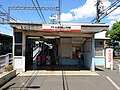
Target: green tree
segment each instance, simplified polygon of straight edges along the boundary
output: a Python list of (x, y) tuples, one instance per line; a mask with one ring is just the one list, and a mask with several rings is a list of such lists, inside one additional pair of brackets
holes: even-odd
[(110, 38), (112, 38), (110, 39), (114, 42), (115, 41), (120, 41), (120, 22), (117, 22), (113, 24), (112, 29), (107, 31), (106, 36)]
[[(119, 43), (117, 42), (120, 42), (120, 22), (117, 22), (113, 24), (112, 29), (107, 31), (106, 34), (107, 37), (111, 38), (111, 40), (108, 40), (106, 44), (109, 46), (113, 46), (114, 52), (114, 57), (115, 55), (115, 51), (116, 51), (118, 55), (116, 56), (119, 56), (119, 50), (117, 49), (120, 49), (119, 47)], [(116, 46), (117, 46), (117, 47), (116, 48)]]

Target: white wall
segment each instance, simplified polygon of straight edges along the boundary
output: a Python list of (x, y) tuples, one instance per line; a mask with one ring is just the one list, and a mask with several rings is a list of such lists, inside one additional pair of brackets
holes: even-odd
[(105, 38), (106, 31), (101, 32), (95, 34), (95, 39), (111, 39), (106, 37)]

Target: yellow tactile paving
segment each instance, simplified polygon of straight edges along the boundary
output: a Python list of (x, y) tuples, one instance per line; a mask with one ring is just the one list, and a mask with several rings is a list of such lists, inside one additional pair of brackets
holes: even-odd
[(43, 75), (63, 75), (61, 74), (66, 75), (100, 75), (95, 72), (87, 71), (44, 71), (40, 70), (42, 71), (28, 71), (24, 73), (21, 73), (17, 76), (27, 76), (38, 75), (36, 76)]
[(99, 75), (95, 72), (87, 71), (65, 71), (64, 74), (67, 75)]

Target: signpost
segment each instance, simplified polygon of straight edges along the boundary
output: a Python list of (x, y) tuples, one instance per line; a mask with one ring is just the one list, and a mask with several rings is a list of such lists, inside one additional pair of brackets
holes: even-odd
[(109, 69), (113, 70), (113, 49), (109, 48), (107, 48), (106, 51), (106, 68), (111, 68)]

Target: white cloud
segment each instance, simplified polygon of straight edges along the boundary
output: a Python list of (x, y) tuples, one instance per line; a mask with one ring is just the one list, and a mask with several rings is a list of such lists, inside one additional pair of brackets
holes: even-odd
[[(71, 10), (67, 13), (62, 13), (61, 16), (61, 20), (64, 21), (68, 21), (81, 19), (85, 18), (83, 19), (91, 17), (95, 17), (96, 13), (96, 9), (95, 5), (97, 1), (98, 0), (86, 0), (85, 4), (77, 8)], [(102, 0), (102, 3), (100, 5), (102, 6), (107, 7), (112, 3), (108, 0)]]
[[(95, 17), (96, 15), (96, 9), (95, 5), (97, 0), (86, 0), (85, 4), (77, 8), (72, 9), (67, 13), (62, 13), (61, 16), (61, 21), (69, 21), (81, 19), (85, 19), (91, 17)], [(109, 22), (111, 25), (111, 22), (116, 21), (120, 21), (120, 12), (119, 14), (120, 8), (117, 9), (112, 12), (112, 13), (107, 16), (107, 19), (108, 21), (111, 20), (113, 21)], [(111, 5), (111, 4), (110, 0), (101, 0), (102, 2), (101, 4), (100, 2), (101, 8), (102, 10), (106, 8)]]
[[(119, 7), (113, 11), (109, 14), (107, 19), (109, 20), (113, 20), (110, 22), (115, 22), (113, 21), (117, 22), (115, 21), (120, 21), (120, 7)], [(120, 2), (116, 5), (116, 6), (120, 4)], [(114, 6), (111, 10), (115, 8)]]
[(87, 0), (85, 4), (84, 5), (77, 8), (71, 10), (67, 13), (62, 13), (61, 16), (61, 20), (64, 21), (70, 21), (74, 19), (74, 20), (84, 18), (91, 17), (95, 16), (95, 1), (97, 0)]
[(73, 13), (62, 13), (61, 16), (61, 21), (70, 21), (74, 19), (73, 15), (71, 14)]
[(75, 9), (70, 10), (70, 12), (75, 14), (74, 18), (77, 19), (89, 17), (93, 17), (95, 14), (95, 0), (87, 0), (85, 4), (82, 6)]
[(108, 17), (107, 19), (109, 19), (110, 21), (110, 19), (114, 20), (118, 20), (120, 17), (120, 8), (118, 8), (112, 12)]
[[(111, 29), (113, 24), (117, 21), (120, 21), (120, 7), (116, 9), (108, 15), (107, 20), (111, 22), (109, 22), (110, 26), (110, 30)], [(119, 2), (119, 4), (120, 4), (120, 3)], [(115, 7), (114, 6), (114, 8), (115, 8)]]

